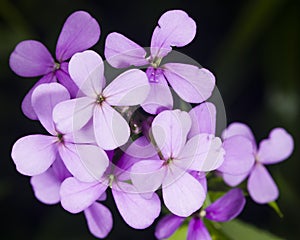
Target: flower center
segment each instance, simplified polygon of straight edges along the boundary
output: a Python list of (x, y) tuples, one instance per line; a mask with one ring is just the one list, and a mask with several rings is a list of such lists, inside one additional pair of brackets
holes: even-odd
[(148, 77), (149, 82), (152, 83), (158, 83), (160, 82), (159, 79), (162, 74), (163, 74), (163, 70), (159, 68), (150, 67), (149, 66), (146, 72), (146, 73)]
[(111, 189), (112, 187), (113, 181), (115, 180), (115, 176), (112, 174), (111, 173), (108, 177), (109, 179), (109, 183), (108, 184)]
[(206, 215), (206, 211), (202, 209), (199, 213), (200, 218), (204, 218)]
[(105, 102), (105, 97), (102, 95), (100, 94), (97, 96), (96, 103), (101, 105), (104, 100)]
[(56, 62), (55, 61), (54, 67), (54, 71), (59, 70), (61, 66), (60, 63)]
[(158, 68), (162, 60), (162, 58), (156, 57), (150, 62), (150, 65), (155, 68)]
[(56, 135), (58, 139), (58, 142), (63, 143), (64, 142), (63, 135), (62, 133), (57, 133), (57, 135)]

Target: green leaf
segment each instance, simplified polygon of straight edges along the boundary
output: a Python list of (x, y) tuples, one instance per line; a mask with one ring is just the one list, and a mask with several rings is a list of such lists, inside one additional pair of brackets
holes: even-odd
[(284, 218), (282, 217), (284, 216), (278, 205), (274, 200), (273, 202), (269, 202), (268, 205), (275, 210), (275, 211), (279, 216), (280, 218)]
[(181, 240), (186, 239), (187, 235), (188, 225), (183, 225), (169, 238), (167, 239), (170, 240)]

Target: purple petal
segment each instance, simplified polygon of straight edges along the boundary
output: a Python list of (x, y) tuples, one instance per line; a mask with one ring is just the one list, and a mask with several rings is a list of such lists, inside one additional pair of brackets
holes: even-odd
[(233, 175), (239, 175), (249, 173), (254, 164), (255, 159), (252, 142), (246, 137), (240, 135), (236, 135), (225, 139), (223, 143), (223, 147), (225, 151), (224, 161), (222, 165), (217, 169), (222, 172)]
[(186, 219), (172, 214), (168, 214), (161, 219), (156, 226), (155, 231), (155, 237), (158, 239), (166, 239), (170, 237), (179, 227), (183, 222)]
[(166, 170), (167, 170), (165, 166), (163, 166), (164, 162), (165, 161), (157, 160), (152, 160), (148, 159), (150, 160), (144, 160), (140, 161), (133, 165), (130, 172), (131, 172), (130, 176), (133, 184), (137, 189), (140, 193), (151, 193), (156, 191), (161, 185), (166, 175)]
[(150, 199), (146, 199), (136, 192), (136, 189), (131, 185), (124, 182), (119, 182), (115, 184), (114, 183), (112, 189), (112, 193), (118, 209), (121, 215), (127, 224), (132, 227), (136, 229), (144, 229), (150, 226), (153, 222), (159, 215), (161, 209), (160, 200), (157, 194), (153, 194)]
[(81, 11), (77, 11), (70, 15), (64, 24), (57, 43), (56, 50), (56, 59), (60, 62), (64, 61), (70, 58), (74, 54), (85, 50), (91, 47), (97, 43), (99, 39), (100, 35), (100, 29), (99, 25), (95, 19), (90, 16), (87, 12)]
[(35, 84), (29, 91), (24, 98), (22, 102), (22, 110), (24, 114), (24, 115), (33, 120), (37, 120), (38, 118), (32, 106), (32, 102), (31, 100), (33, 91), (34, 91), (36, 87), (44, 83), (48, 83), (55, 82), (57, 81), (55, 76), (52, 72), (44, 76), (37, 82)]
[(238, 189), (233, 189), (228, 192), (223, 196), (210, 205), (205, 209), (206, 213), (206, 218), (213, 221), (222, 222), (229, 221), (235, 218), (240, 214), (244, 207), (246, 202), (246, 200), (243, 194), (243, 190), (236, 188)]
[(64, 209), (72, 213), (78, 213), (86, 209), (91, 205), (104, 193), (108, 186), (106, 183), (102, 183), (98, 181), (94, 182), (87, 183), (85, 182), (81, 182), (73, 177), (68, 178), (62, 183), (60, 192), (61, 198), (61, 203)]
[(137, 66), (142, 66), (148, 64), (148, 62), (145, 58), (146, 52), (143, 48), (134, 42), (123, 35), (115, 32), (108, 34), (105, 43), (105, 49), (104, 54), (106, 59), (110, 65), (116, 68), (124, 68), (128, 67), (132, 65)]
[(262, 141), (261, 141), (257, 155), (257, 158), (259, 162), (266, 164), (272, 164), (280, 162), (286, 159), (292, 154), (294, 146), (294, 144), (292, 136), (285, 131), (284, 129), (280, 128), (274, 128), (270, 133), (269, 138)]
[(59, 181), (62, 182), (67, 178), (72, 176), (70, 172), (68, 171), (61, 158), (59, 154), (57, 154), (57, 157), (55, 161), (52, 165), (51, 167), (52, 167), (54, 173)]
[(70, 98), (69, 91), (61, 85), (57, 83), (46, 83), (40, 85), (33, 91), (32, 96), (32, 105), (34, 110), (37, 115), (39, 120), (46, 130), (53, 135), (57, 135), (52, 115), (54, 107), (60, 102), (67, 100)]
[(132, 69), (125, 72), (120, 75), (115, 79), (104, 89), (103, 94), (105, 100), (109, 105), (116, 106), (131, 106), (141, 104), (145, 100), (148, 95), (150, 88), (147, 76), (143, 71), (136, 69)]
[(51, 55), (45, 46), (41, 43), (37, 41), (33, 40), (27, 40), (19, 43), (14, 50), (10, 56), (9, 63), (12, 70), (17, 74), (23, 77), (34, 77), (44, 75), (53, 71), (55, 66), (54, 61)]
[(181, 47), (186, 45), (191, 42), (194, 38), (196, 33), (196, 24), (193, 19), (188, 16), (184, 11), (178, 10), (171, 10), (173, 11), (168, 11), (161, 16), (158, 22), (158, 26), (154, 30), (151, 41), (151, 56), (161, 58), (168, 54), (171, 50), (171, 46)]
[(95, 101), (94, 99), (87, 97), (81, 97), (83, 98), (78, 98), (65, 101), (57, 104), (53, 111), (53, 119), (56, 125), (57, 129), (63, 133), (70, 133), (79, 130), (92, 118)]
[(205, 191), (206, 193), (207, 191), (207, 183), (206, 174), (205, 172), (193, 171), (188, 172), (196, 179), (198, 180), (203, 187)]
[(179, 155), (175, 160), (174, 158), (174, 164), (184, 169), (187, 169), (199, 171), (211, 171), (216, 169), (221, 166), (224, 160), (224, 149), (222, 148), (222, 144), (221, 139), (212, 135), (203, 133), (195, 136), (188, 141)]
[(57, 147), (55, 143), (58, 139), (56, 137), (43, 135), (30, 135), (21, 138), (18, 140), (16, 142), (13, 146), (11, 155), (13, 160), (16, 165), (17, 170), (21, 173), (25, 175), (31, 176), (38, 175), (45, 172), (51, 165), (55, 161), (57, 153)]
[(208, 231), (203, 222), (200, 218), (192, 218), (189, 224), (188, 229), (187, 240), (200, 240), (198, 239), (205, 240), (210, 240), (212, 239)]
[(146, 99), (141, 105), (143, 109), (147, 112), (151, 114), (157, 114), (162, 111), (168, 109), (172, 109), (173, 105), (173, 98), (170, 89), (166, 80), (164, 77), (162, 69), (154, 69), (153, 67), (149, 67), (146, 72), (149, 80), (150, 87), (150, 91), (147, 98)]
[(189, 116), (186, 112), (178, 110), (174, 110), (172, 111), (166, 110), (157, 115), (153, 121), (152, 126), (152, 130), (153, 136), (157, 145), (166, 159), (170, 157), (176, 158), (182, 149), (186, 141), (187, 135), (190, 129), (191, 125), (191, 121)]
[(224, 182), (228, 185), (232, 187), (234, 187), (240, 184), (242, 181), (246, 179), (249, 174), (249, 172), (247, 172), (247, 173), (239, 175), (232, 175), (223, 173), (222, 175), (223, 177)]
[(109, 105), (107, 103), (103, 102), (101, 106), (96, 106), (94, 109), (93, 121), (94, 123), (94, 131), (97, 144), (101, 147), (106, 150), (112, 150), (126, 143), (129, 138), (130, 134), (130, 130), (128, 124), (121, 114), (119, 113)]
[(162, 192), (165, 205), (173, 214), (183, 217), (187, 217), (189, 216), (200, 208), (205, 200), (206, 194), (201, 184), (192, 176), (189, 173), (185, 172), (174, 166), (169, 170), (165, 179), (163, 183), (163, 188)]
[(56, 76), (58, 80), (58, 82), (62, 84), (69, 92), (72, 98), (74, 98), (77, 96), (78, 90), (79, 90), (77, 85), (75, 83), (71, 78), (68, 72), (68, 67), (69, 63), (65, 62), (64, 62), (60, 64), (60, 69), (58, 69), (55, 73)]
[(262, 164), (258, 163), (257, 163), (253, 169), (248, 179), (248, 190), (251, 197), (254, 201), (260, 204), (268, 203), (277, 199), (279, 195), (278, 189), (276, 184), (272, 178), (268, 171)]
[(216, 108), (214, 104), (209, 102), (205, 102), (193, 108), (189, 111), (189, 115), (190, 115), (192, 121), (192, 125), (190, 131), (187, 138), (191, 138), (196, 135), (202, 133), (215, 134), (216, 128)]
[(89, 207), (84, 212), (88, 225), (88, 227), (90, 231), (95, 237), (100, 238), (105, 238), (112, 229), (113, 225), (113, 218), (111, 213), (108, 208), (101, 204), (96, 202)]
[(187, 64), (177, 63), (168, 63), (163, 66), (164, 70), (164, 74), (167, 80), (176, 93), (185, 101), (191, 103), (200, 103), (206, 100), (210, 97), (215, 86), (215, 78), (213, 74), (206, 69), (202, 68), (201, 69), (196, 66), (191, 65)]
[(67, 168), (72, 174), (75, 177), (79, 180), (85, 182), (92, 182), (100, 179), (107, 168), (109, 163), (108, 158), (106, 154), (102, 149), (97, 146), (91, 145), (84, 145), (86, 144), (79, 145), (68, 143), (64, 143), (66, 144), (60, 146), (59, 151), (61, 157), (63, 161)]
[(37, 199), (45, 204), (55, 204), (59, 202), (60, 200), (60, 194), (59, 194), (61, 182), (59, 178), (57, 176), (53, 168), (49, 168), (46, 172), (42, 173), (42, 174), (31, 177), (30, 182), (33, 188), (34, 192), (35, 195)]

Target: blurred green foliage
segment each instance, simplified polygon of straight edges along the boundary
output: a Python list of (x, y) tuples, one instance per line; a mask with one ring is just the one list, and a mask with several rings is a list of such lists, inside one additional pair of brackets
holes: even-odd
[[(160, 15), (165, 11), (171, 9), (183, 9), (197, 22), (198, 32), (194, 41), (186, 47), (178, 50), (193, 58), (216, 75), (218, 88), (223, 97), (227, 113), (228, 122), (243, 121), (251, 126), (258, 140), (266, 137), (272, 128), (278, 126), (286, 128), (295, 138), (295, 151), (288, 161), (268, 167), (278, 184), (281, 195), (277, 203), (285, 217), (281, 218), (267, 205), (257, 205), (249, 199), (240, 219), (256, 226), (248, 230), (254, 233), (259, 228), (285, 239), (296, 239), (299, 232), (299, 193), (298, 179), (300, 166), (298, 141), (300, 128), (298, 126), (299, 112), (300, 26), (300, 2), (296, 0), (261, 0), (227, 1), (216, 0), (208, 1), (159, 0), (145, 1), (135, 1), (59, 0), (46, 1), (32, 0), (0, 0), (0, 80), (1, 125), (0, 198), (2, 222), (0, 232), (0, 239), (55, 239), (59, 240), (94, 239), (88, 232), (83, 215), (74, 216), (63, 211), (60, 206), (45, 206), (35, 199), (29, 183), (29, 179), (17, 173), (10, 157), (11, 145), (21, 136), (42, 131), (40, 125), (25, 118), (21, 112), (20, 105), (25, 94), (37, 79), (26, 79), (16, 76), (9, 68), (8, 59), (16, 44), (23, 40), (34, 39), (41, 41), (54, 53), (57, 38), (64, 21), (73, 11), (81, 9), (87, 11), (97, 19), (101, 26), (102, 33), (100, 42), (93, 49), (103, 54), (105, 36), (112, 31), (119, 31), (144, 46), (148, 46), (154, 26)], [(129, 229), (118, 214), (109, 197), (108, 204), (114, 215), (114, 228), (108, 239), (153, 239), (153, 227), (140, 231)], [(225, 225), (238, 230), (239, 221)]]

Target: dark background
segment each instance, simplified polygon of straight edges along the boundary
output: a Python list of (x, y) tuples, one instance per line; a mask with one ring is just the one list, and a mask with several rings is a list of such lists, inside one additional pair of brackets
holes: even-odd
[[(16, 76), (9, 68), (8, 59), (16, 44), (23, 40), (34, 39), (43, 42), (53, 54), (57, 38), (65, 20), (75, 10), (87, 10), (101, 25), (101, 39), (93, 49), (103, 55), (105, 37), (109, 33), (115, 31), (122, 33), (143, 46), (149, 46), (152, 32), (161, 14), (170, 9), (183, 9), (197, 22), (197, 35), (193, 42), (179, 51), (186, 54), (214, 73), (226, 107), (228, 122), (241, 121), (250, 125), (258, 140), (266, 137), (271, 129), (278, 126), (286, 128), (293, 136), (295, 141), (295, 151), (288, 161), (268, 167), (277, 182), (281, 193), (278, 203), (284, 215), (281, 220), (272, 209), (265, 205), (258, 205), (249, 200), (241, 217), (246, 221), (286, 239), (297, 239), (299, 231), (299, 170), (300, 166), (298, 141), (299, 137), (299, 86), (300, 6), (299, 1), (267, 0), (227, 1), (218, 0), (208, 1), (160, 0), (142, 1), (116, 1), (78, 0), (74, 1), (60, 0), (43, 1), (37, 0), (0, 0), (0, 104), (1, 109), (0, 178), (0, 214), (1, 218), (0, 239), (6, 240), (23, 238), (37, 240), (57, 239), (58, 240), (95, 239), (89, 234), (83, 214), (73, 215), (63, 211), (59, 205), (51, 206), (43, 205), (34, 198), (28, 177), (23, 176), (16, 171), (10, 156), (11, 145), (20, 137), (32, 133), (40, 132), (42, 127), (37, 123), (29, 120), (21, 113), (20, 104), (25, 94), (37, 79), (27, 79)], [(114, 215), (114, 227), (108, 239), (154, 239), (152, 227), (142, 231), (133, 230), (125, 225), (115, 209), (115, 205), (110, 202), (108, 204)]]

